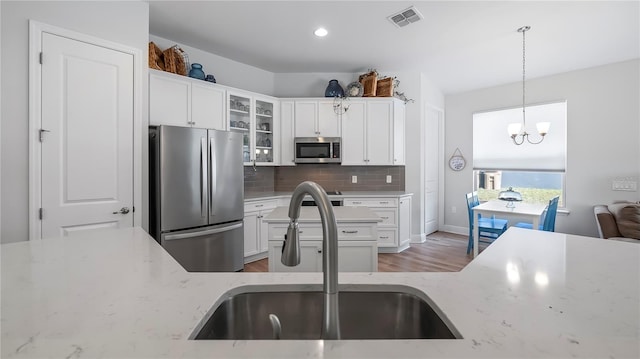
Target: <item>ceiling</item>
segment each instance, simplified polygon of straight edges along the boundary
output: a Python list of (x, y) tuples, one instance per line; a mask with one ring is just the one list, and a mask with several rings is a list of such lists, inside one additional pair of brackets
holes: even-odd
[[(150, 1), (150, 33), (186, 45), (274, 73), (359, 73), (375, 67), (382, 75), (391, 75), (395, 71), (420, 71), (446, 94), (457, 93), (522, 80), (522, 34), (517, 32), (518, 27), (529, 25), (532, 29), (526, 33), (526, 71), (528, 79), (637, 58), (640, 58), (640, 1), (412, 1)], [(401, 29), (393, 25), (386, 17), (414, 5), (425, 18)], [(327, 28), (330, 34), (323, 38), (314, 37), (313, 32), (319, 25)]]

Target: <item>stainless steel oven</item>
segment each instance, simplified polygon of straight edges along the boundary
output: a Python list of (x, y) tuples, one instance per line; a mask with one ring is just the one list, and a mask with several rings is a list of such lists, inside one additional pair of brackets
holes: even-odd
[(341, 163), (341, 139), (338, 137), (295, 137), (295, 163)]

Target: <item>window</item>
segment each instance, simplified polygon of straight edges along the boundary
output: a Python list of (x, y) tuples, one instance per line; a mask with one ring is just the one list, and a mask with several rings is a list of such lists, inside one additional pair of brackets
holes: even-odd
[(478, 190), (479, 199), (484, 201), (497, 198), (499, 192), (510, 187), (522, 194), (524, 200), (530, 202), (546, 203), (556, 195), (560, 195), (560, 206), (564, 207), (564, 181), (566, 157), (566, 101), (526, 107), (527, 130), (534, 141), (539, 138), (534, 126), (538, 122), (551, 122), (551, 127), (543, 142), (535, 145), (526, 142), (519, 146), (514, 144), (508, 134), (507, 128), (510, 123), (522, 122), (522, 107), (473, 114), (473, 151), (474, 189)]

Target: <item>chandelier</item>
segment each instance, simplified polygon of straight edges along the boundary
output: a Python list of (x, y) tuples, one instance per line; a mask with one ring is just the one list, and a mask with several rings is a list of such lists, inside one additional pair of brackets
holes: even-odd
[(525, 35), (526, 31), (530, 30), (530, 26), (524, 26), (516, 30), (522, 33), (523, 41), (522, 80), (522, 123), (513, 123), (508, 125), (508, 132), (515, 145), (519, 145), (524, 144), (525, 140), (531, 144), (539, 144), (544, 140), (544, 136), (548, 133), (550, 126), (550, 122), (540, 122), (535, 125), (541, 138), (537, 141), (533, 141), (529, 138), (530, 134), (526, 130), (525, 98)]

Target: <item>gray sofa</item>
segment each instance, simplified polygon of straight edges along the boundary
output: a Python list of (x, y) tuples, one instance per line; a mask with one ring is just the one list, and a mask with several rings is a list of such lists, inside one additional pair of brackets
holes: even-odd
[(640, 243), (640, 203), (624, 202), (607, 205), (598, 205), (594, 206), (594, 213), (599, 233), (600, 238), (624, 241), (629, 242)]

